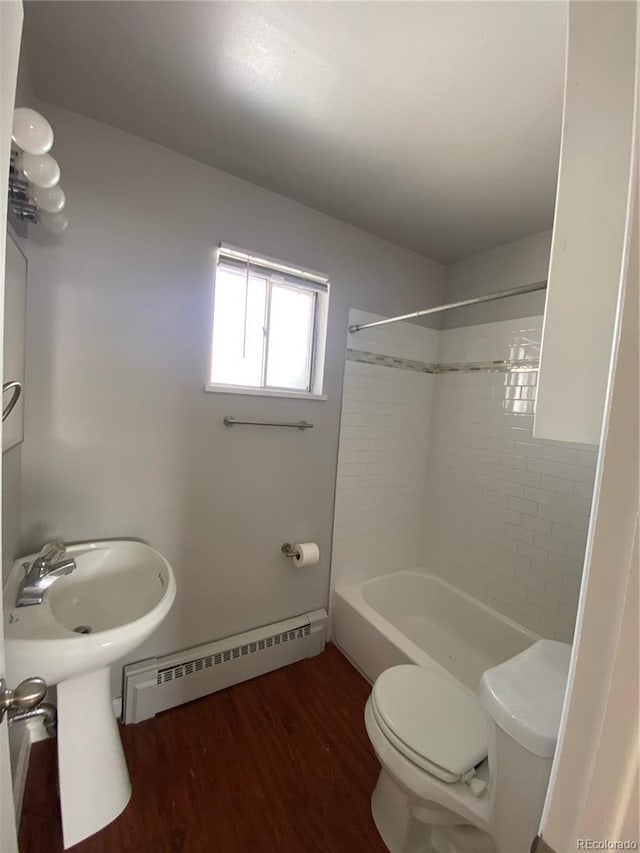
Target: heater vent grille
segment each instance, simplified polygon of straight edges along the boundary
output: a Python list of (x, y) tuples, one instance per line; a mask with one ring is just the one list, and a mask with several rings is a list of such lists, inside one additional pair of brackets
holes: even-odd
[(321, 653), (325, 646), (328, 616), (326, 610), (320, 609), (215, 641), (158, 658), (151, 658), (126, 665), (124, 672), (123, 717), (125, 723), (137, 723), (150, 718), (162, 711), (216, 692), (290, 664)]
[(202, 656), (189, 661), (165, 668), (159, 668), (157, 672), (157, 685), (165, 684), (200, 672), (206, 669), (226, 663), (243, 656), (250, 655), (268, 648), (284, 644), (294, 640), (308, 637), (311, 633), (310, 624), (299, 628), (277, 633), (263, 639), (248, 643), (211, 655)]

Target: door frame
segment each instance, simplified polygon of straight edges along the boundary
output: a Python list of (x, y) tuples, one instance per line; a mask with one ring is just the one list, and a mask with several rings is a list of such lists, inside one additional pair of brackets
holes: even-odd
[(636, 3), (636, 50), (633, 137), (624, 244), (620, 264), (619, 297), (588, 540), (567, 689), (554, 761), (539, 833), (548, 848), (559, 853), (577, 849), (578, 839), (602, 842), (629, 841), (640, 845), (639, 784), (640, 757), (638, 716), (640, 648), (639, 603), (639, 443), (639, 379), (640, 201), (638, 145), (640, 141), (640, 3)]
[[(8, 187), (11, 137), (23, 20), (22, 0), (0, 0), (0, 375), (2, 375), (2, 357), (4, 338), (4, 304)], [(18, 853), (8, 736), (8, 726), (6, 719), (0, 725), (0, 850), (4, 853)], [(5, 674), (4, 641), (4, 632), (0, 629), (0, 675)], [(0, 508), (0, 553), (2, 553), (2, 517)], [(0, 618), (3, 626), (2, 599), (0, 595)], [(0, 476), (2, 471), (2, 461), (0, 457)]]

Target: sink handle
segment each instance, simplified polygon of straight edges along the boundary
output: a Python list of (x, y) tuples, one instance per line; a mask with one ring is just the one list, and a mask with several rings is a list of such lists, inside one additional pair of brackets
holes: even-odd
[(37, 556), (35, 562), (39, 562), (40, 564), (57, 562), (66, 552), (66, 548), (64, 544), (58, 541), (56, 541), (44, 545)]

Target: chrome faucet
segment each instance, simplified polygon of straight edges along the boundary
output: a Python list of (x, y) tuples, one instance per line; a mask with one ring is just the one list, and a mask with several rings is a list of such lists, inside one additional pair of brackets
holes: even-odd
[(42, 603), (44, 594), (47, 588), (53, 584), (55, 580), (74, 571), (77, 565), (73, 558), (65, 558), (66, 548), (61, 542), (53, 542), (44, 546), (31, 564), (24, 563), (25, 575), (20, 585), (16, 602), (16, 607), (27, 606)]

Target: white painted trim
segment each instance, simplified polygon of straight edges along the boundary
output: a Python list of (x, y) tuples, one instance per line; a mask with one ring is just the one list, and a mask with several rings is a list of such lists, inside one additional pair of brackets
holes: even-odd
[(240, 395), (282, 398), (316, 401), (325, 401), (328, 399), (327, 395), (310, 393), (268, 389), (262, 388), (251, 388), (239, 386), (212, 384), (208, 384), (204, 386), (205, 392)]
[(117, 720), (121, 720), (122, 714), (122, 695), (112, 699), (112, 703), (114, 714)]
[(639, 240), (638, 185), (638, 93), (640, 89), (640, 15), (636, 21), (636, 88), (632, 179), (628, 191), (626, 232), (621, 262), (620, 292), (592, 514), (566, 702), (560, 724), (559, 737), (539, 833), (550, 847), (559, 851), (577, 850), (577, 838), (612, 842), (640, 842), (638, 819), (638, 570), (639, 467), (638, 462)]
[(308, 280), (312, 283), (324, 285), (328, 292), (330, 280), (327, 275), (318, 271), (262, 254), (250, 252), (243, 248), (222, 242), (218, 246), (218, 264), (226, 257), (234, 258), (246, 263), (253, 261), (261, 263), (268, 269)]

